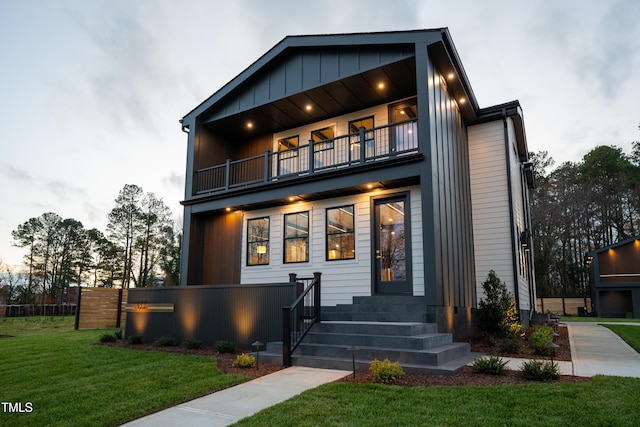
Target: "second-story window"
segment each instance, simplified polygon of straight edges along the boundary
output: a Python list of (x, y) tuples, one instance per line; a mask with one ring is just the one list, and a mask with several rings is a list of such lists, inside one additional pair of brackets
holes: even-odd
[(351, 121), (349, 123), (350, 143), (350, 160), (355, 161), (360, 160), (360, 128), (364, 127), (365, 131), (364, 139), (365, 141), (365, 156), (370, 157), (375, 155), (374, 148), (374, 133), (372, 130), (374, 127), (374, 116), (369, 117)]
[(285, 175), (298, 172), (300, 171), (300, 165), (298, 161), (299, 141), (299, 135), (289, 137), (278, 140), (278, 175)]
[(339, 207), (327, 209), (326, 227), (327, 241), (327, 260), (334, 260), (355, 259), (355, 243), (354, 220), (354, 205), (348, 205)]
[(305, 212), (295, 213), (284, 215), (284, 262), (288, 263), (309, 262), (309, 211)]
[(247, 266), (261, 265), (265, 265), (269, 264), (269, 217), (265, 217), (263, 218), (249, 219), (247, 222)]
[(336, 162), (334, 150), (334, 138), (335, 136), (334, 127), (331, 126), (316, 130), (311, 132), (311, 139), (314, 143), (313, 148), (313, 161), (315, 169), (321, 169), (329, 166), (333, 166)]

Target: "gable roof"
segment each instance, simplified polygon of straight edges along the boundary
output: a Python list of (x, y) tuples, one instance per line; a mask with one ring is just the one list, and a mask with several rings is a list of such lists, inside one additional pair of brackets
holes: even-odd
[(587, 256), (595, 256), (600, 253), (608, 251), (609, 249), (613, 249), (633, 243), (637, 240), (640, 241), (640, 235), (628, 238), (621, 241), (604, 247), (598, 248), (586, 253)]
[[(345, 79), (360, 74), (370, 72), (372, 80), (375, 76), (374, 70), (387, 67), (390, 72), (403, 67), (403, 61), (415, 61), (415, 44), (426, 44), (434, 61), (449, 72), (454, 72), (457, 77), (452, 84), (452, 90), (464, 93), (474, 111), (478, 111), (478, 105), (450, 36), (447, 28), (440, 29), (384, 32), (319, 35), (287, 36), (238, 75), (186, 115), (181, 121), (188, 125), (197, 117), (207, 116), (213, 119), (237, 113), (283, 97)], [(273, 80), (279, 80), (290, 68), (307, 66), (305, 73), (311, 75), (305, 80), (299, 79), (287, 87), (288, 81), (277, 88), (276, 93), (265, 93), (273, 90)], [(335, 61), (325, 61), (330, 64), (338, 64), (338, 70), (328, 68), (318, 63), (317, 55), (336, 55)], [(412, 84), (415, 88), (415, 74), (412, 82), (411, 79), (398, 79), (397, 84)], [(401, 95), (408, 89), (400, 87), (397, 94)], [(314, 74), (307, 70), (317, 67), (318, 72)]]

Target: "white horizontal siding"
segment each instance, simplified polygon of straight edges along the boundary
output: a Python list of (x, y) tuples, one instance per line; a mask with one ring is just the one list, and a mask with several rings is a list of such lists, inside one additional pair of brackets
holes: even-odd
[[(528, 191), (526, 185), (523, 174), (520, 167), (520, 161), (517, 152), (516, 140), (514, 124), (512, 120), (508, 118), (507, 123), (509, 141), (509, 145), (511, 150), (511, 174), (514, 216), (517, 230), (521, 232), (527, 228), (525, 216), (525, 197)], [(531, 308), (529, 283), (526, 276), (526, 258), (524, 255), (522, 247), (517, 242), (517, 246), (514, 250), (518, 251), (517, 261), (518, 263), (518, 279), (519, 301), (521, 310), (528, 310)]]
[[(353, 296), (371, 296), (371, 261), (372, 257), (371, 228), (371, 197), (410, 191), (412, 253), (412, 265), (414, 288), (414, 295), (424, 295), (424, 275), (420, 191), (418, 186), (404, 188), (382, 191), (377, 191), (313, 202), (300, 202), (285, 206), (247, 212), (243, 216), (243, 251), (241, 263), (241, 283), (245, 284), (279, 282), (287, 282), (289, 273), (296, 273), (300, 276), (310, 276), (315, 272), (322, 272), (322, 304), (328, 306), (343, 303), (351, 303)], [(354, 204), (355, 247), (356, 258), (351, 260), (326, 261), (326, 208)], [(309, 262), (284, 264), (283, 259), (283, 218), (286, 213), (309, 211), (310, 217), (310, 247)], [(246, 237), (247, 219), (265, 217), (270, 217), (270, 255), (269, 266), (246, 266)]]
[(504, 128), (501, 120), (468, 127), (470, 175), (473, 223), (474, 231), (474, 246), (477, 296), (478, 301), (484, 298), (482, 285), (490, 270), (494, 270), (501, 280), (511, 287), (510, 291), (515, 293), (512, 261), (513, 253), (510, 225), (510, 213)]
[(377, 127), (383, 126), (388, 124), (388, 108), (387, 104), (381, 105), (336, 117), (323, 121), (291, 129), (274, 134), (273, 139), (273, 150), (278, 151), (278, 141), (285, 138), (298, 135), (300, 145), (306, 145), (311, 138), (311, 132), (320, 129), (328, 127), (334, 127), (335, 136), (348, 135), (349, 131), (348, 125), (350, 121), (356, 120), (367, 117), (374, 116), (374, 126)]

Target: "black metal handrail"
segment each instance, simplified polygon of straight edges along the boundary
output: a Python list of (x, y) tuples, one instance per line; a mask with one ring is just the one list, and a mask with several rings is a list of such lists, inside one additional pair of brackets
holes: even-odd
[(295, 273), (290, 273), (290, 282), (295, 283), (298, 290), (298, 285), (304, 286), (306, 281), (307, 284), (291, 306), (282, 307), (283, 321), (283, 367), (291, 367), (291, 355), (314, 324), (320, 322), (321, 316), (320, 290), (321, 286), (321, 273), (315, 272), (313, 277), (302, 278), (298, 278)]
[(267, 150), (264, 154), (234, 161), (227, 160), (225, 164), (200, 169), (194, 172), (193, 193), (198, 194), (225, 191), (240, 187), (251, 186), (278, 180), (290, 179), (343, 168), (361, 165), (374, 161), (386, 160), (415, 152), (418, 148), (417, 119), (392, 123), (371, 129), (362, 128), (357, 132), (321, 141), (310, 140), (307, 144), (273, 152)]

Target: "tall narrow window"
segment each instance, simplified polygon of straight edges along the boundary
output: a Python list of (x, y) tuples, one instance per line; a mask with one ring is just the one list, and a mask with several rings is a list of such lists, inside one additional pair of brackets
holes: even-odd
[(268, 216), (263, 218), (251, 219), (247, 221), (247, 265), (251, 266), (256, 265), (265, 265), (269, 264), (269, 220)]
[(349, 123), (350, 143), (350, 159), (353, 161), (360, 161), (360, 129), (362, 126), (365, 130), (364, 138), (365, 146), (365, 156), (370, 157), (375, 155), (374, 148), (374, 131), (372, 130), (374, 127), (374, 116), (369, 117), (351, 121)]
[(288, 263), (309, 262), (309, 212), (288, 214), (284, 216), (285, 229), (284, 236), (284, 262)]
[(299, 172), (300, 166), (298, 157), (299, 149), (299, 136), (297, 135), (278, 140), (278, 175), (284, 175)]
[(326, 229), (327, 239), (327, 252), (326, 256), (327, 260), (332, 260), (355, 259), (354, 205), (339, 207), (327, 209)]

